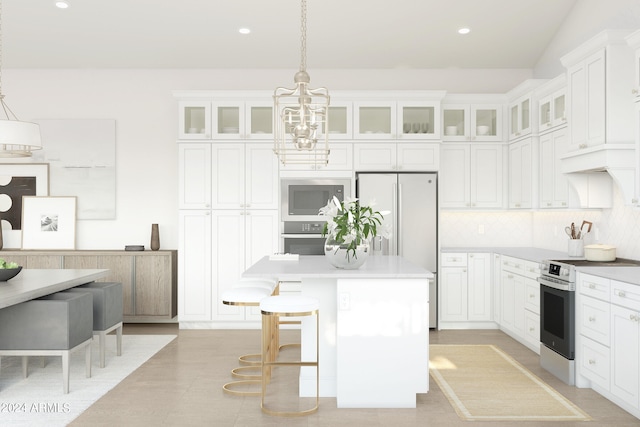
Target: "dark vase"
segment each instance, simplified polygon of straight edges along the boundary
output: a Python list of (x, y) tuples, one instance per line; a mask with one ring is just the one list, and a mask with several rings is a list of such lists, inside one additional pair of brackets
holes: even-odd
[(151, 250), (155, 251), (159, 250), (160, 246), (159, 230), (158, 225), (159, 224), (152, 224), (151, 233), (151, 239), (150, 246)]

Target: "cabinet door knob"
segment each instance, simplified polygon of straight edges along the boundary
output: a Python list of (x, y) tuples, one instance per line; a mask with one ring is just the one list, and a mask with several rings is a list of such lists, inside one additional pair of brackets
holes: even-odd
[(506, 276), (510, 279), (515, 278), (513, 277), (515, 276), (511, 275)]
[(633, 95), (637, 95), (639, 93), (638, 89), (634, 88), (634, 90), (633, 88), (631, 92)]
[(632, 321), (636, 321), (638, 320), (638, 316), (637, 316), (633, 314), (632, 313), (629, 317), (630, 320)]

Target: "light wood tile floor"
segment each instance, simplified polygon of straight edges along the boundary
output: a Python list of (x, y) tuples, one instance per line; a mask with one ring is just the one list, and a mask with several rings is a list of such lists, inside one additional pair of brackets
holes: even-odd
[[(640, 426), (639, 420), (591, 390), (567, 386), (539, 367), (537, 355), (501, 332), (492, 330), (470, 331), (431, 331), (430, 343), (455, 344), (493, 344), (497, 345), (585, 411), (594, 419), (590, 422), (574, 423), (501, 422), (497, 423), (467, 422), (460, 420), (451, 406), (432, 379), (429, 393), (418, 396), (416, 409), (337, 409), (335, 398), (321, 398), (319, 412), (302, 418), (280, 418), (261, 414), (259, 398), (230, 396), (222, 392), (221, 386), (230, 380), (230, 370), (237, 365), (237, 355), (259, 351), (259, 330), (179, 330), (175, 324), (151, 325), (136, 325), (126, 324), (123, 332), (127, 334), (178, 334), (177, 338), (93, 405), (72, 423), (71, 427), (118, 426), (212, 426), (218, 427), (297, 426), (399, 427), (410, 426), (482, 427), (491, 426), (508, 427), (514, 425), (530, 427), (614, 426), (619, 427)], [(284, 331), (283, 342), (298, 335), (295, 331)], [(402, 355), (398, 355), (398, 363), (402, 363)]]

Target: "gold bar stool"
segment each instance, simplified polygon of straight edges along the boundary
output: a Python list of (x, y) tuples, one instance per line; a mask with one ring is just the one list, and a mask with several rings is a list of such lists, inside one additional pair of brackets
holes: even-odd
[[(221, 298), (224, 304), (238, 306), (259, 306), (260, 301), (272, 294), (273, 288), (266, 286), (249, 286), (248, 282), (240, 286), (227, 291), (222, 294)], [(250, 369), (255, 370), (261, 363), (259, 359), (254, 366), (249, 366), (239, 367), (232, 370), (232, 376), (236, 378), (242, 378), (239, 380), (230, 382), (223, 385), (223, 390), (230, 394), (242, 396), (257, 396), (261, 394), (261, 391), (247, 391), (242, 388), (252, 384), (260, 384), (261, 374), (246, 374), (245, 372)], [(239, 357), (241, 362), (246, 358), (252, 357), (252, 355), (244, 355)], [(260, 357), (259, 353), (256, 357)]]
[[(319, 351), (318, 347), (319, 335), (319, 301), (315, 298), (298, 295), (278, 295), (265, 298), (260, 301), (260, 307), (262, 315), (262, 386), (261, 409), (266, 414), (280, 416), (302, 416), (316, 412), (319, 405)], [(313, 407), (297, 411), (275, 410), (264, 403), (267, 395), (267, 386), (272, 380), (272, 368), (280, 366), (315, 367), (316, 371), (316, 384), (315, 403)], [(278, 360), (278, 352), (279, 346), (277, 342), (279, 317), (299, 317), (316, 316), (316, 350), (315, 361), (303, 361), (302, 359), (293, 361), (284, 361)]]

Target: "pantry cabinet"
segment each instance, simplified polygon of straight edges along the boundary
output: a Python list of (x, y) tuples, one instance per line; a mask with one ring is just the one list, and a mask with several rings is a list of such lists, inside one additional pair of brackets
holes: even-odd
[(503, 156), (504, 146), (500, 144), (466, 144), (452, 143), (441, 146), (440, 175), (440, 207), (445, 208), (468, 208), (472, 209), (485, 208), (503, 208)]

